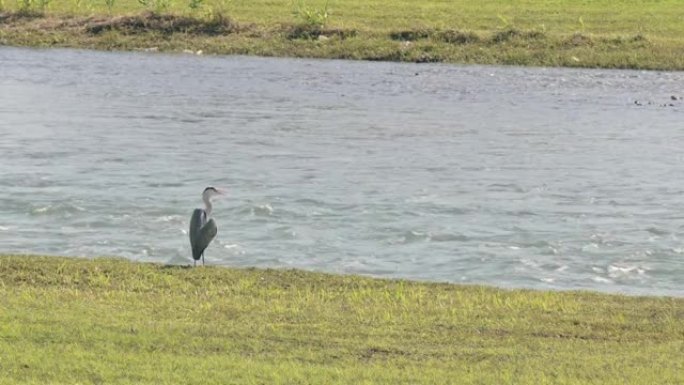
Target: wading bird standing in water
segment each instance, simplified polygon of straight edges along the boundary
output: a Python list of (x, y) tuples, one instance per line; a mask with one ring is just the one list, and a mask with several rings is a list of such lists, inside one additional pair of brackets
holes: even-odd
[(211, 200), (214, 196), (223, 194), (221, 191), (213, 187), (207, 187), (202, 194), (202, 199), (205, 204), (205, 209), (198, 208), (194, 210), (191, 218), (189, 230), (189, 235), (193, 258), (195, 267), (197, 262), (201, 257), (204, 266), (204, 252), (217, 233), (217, 227), (214, 218), (210, 219), (212, 208)]

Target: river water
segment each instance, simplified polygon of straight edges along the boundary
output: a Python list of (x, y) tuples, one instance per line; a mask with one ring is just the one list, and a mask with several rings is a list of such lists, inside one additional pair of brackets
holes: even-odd
[(411, 64), (99, 52), (72, 50), (35, 50), (0, 47), (0, 252), (88, 256), (120, 256), (134, 260), (176, 264), (191, 264), (187, 228), (192, 210), (201, 205), (200, 194), (207, 185), (222, 187), (229, 193), (213, 209), (220, 233), (205, 255), (210, 265), (298, 268), (328, 272), (545, 289), (585, 289), (633, 294), (684, 296), (684, 101), (675, 99), (684, 96), (684, 73)]

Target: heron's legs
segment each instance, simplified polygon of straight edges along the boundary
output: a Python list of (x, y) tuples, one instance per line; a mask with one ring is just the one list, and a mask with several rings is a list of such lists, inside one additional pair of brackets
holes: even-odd
[(202, 254), (202, 266), (204, 266), (205, 265), (204, 254)]

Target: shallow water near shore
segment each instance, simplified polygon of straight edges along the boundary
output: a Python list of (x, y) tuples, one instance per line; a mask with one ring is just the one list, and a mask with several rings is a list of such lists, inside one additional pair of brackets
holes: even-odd
[(546, 289), (587, 289), (634, 294), (684, 295), (684, 124), (684, 73), (437, 65), (99, 52), (72, 50), (37, 50), (0, 47), (0, 252), (38, 253), (80, 256), (104, 255), (175, 264), (191, 264), (187, 230), (191, 211), (201, 205), (200, 194), (206, 185), (224, 187), (229, 194), (214, 205), (220, 235), (207, 251), (207, 263), (214, 265), (300, 268), (329, 272)]

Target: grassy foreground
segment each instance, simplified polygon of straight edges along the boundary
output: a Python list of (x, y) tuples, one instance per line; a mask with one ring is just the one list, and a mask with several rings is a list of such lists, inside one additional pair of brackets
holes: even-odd
[(309, 384), (684, 384), (684, 299), (632, 297), (584, 293), (526, 291), (338, 276), (296, 271), (213, 268), (182, 268), (109, 259), (90, 260), (9, 255), (0, 257), (0, 384)]
[(684, 70), (684, 8), (679, 0), (591, 0), (494, 0), (482, 1), (460, 0), (283, 0), (146, 0), (146, 7), (137, 0), (0, 0), (0, 44), (46, 47), (73, 47), (118, 50), (152, 50), (208, 53), (425, 62), (436, 62)]

